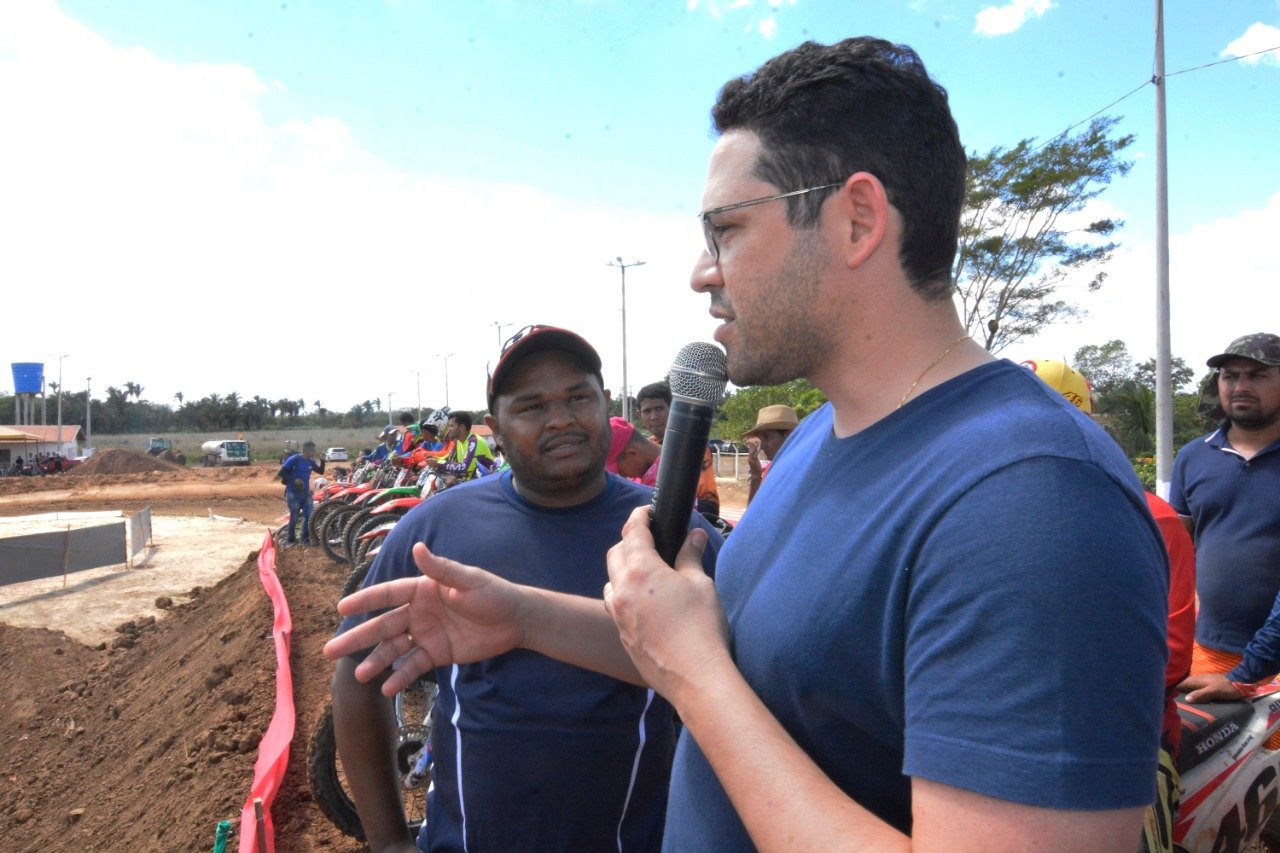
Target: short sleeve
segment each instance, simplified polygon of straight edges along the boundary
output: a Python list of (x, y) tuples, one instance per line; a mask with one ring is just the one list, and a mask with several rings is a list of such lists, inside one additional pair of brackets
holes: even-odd
[(1107, 809), (1145, 805), (1154, 795), (1166, 656), (1167, 562), (1159, 536), (1136, 488), (1122, 487), (1096, 465), (1069, 459), (1036, 458), (1001, 468), (955, 502), (933, 528), (913, 565), (907, 604), (904, 659), (905, 773), (1022, 804), (1063, 809)]

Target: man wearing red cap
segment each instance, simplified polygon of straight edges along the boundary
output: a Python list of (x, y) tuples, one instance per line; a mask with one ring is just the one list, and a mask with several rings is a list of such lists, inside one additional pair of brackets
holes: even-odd
[[(501, 649), (470, 655), (458, 645), (449, 666), (435, 670), (440, 692), (434, 708), (431, 742), (435, 785), (419, 842), (423, 850), (655, 850), (660, 846), (673, 736), (672, 707), (624, 670), (610, 675), (585, 670), (550, 647), (524, 647), (511, 638)], [(605, 556), (632, 510), (650, 503), (651, 491), (605, 471), (610, 435), (599, 354), (584, 339), (564, 329), (534, 325), (517, 334), (506, 345), (488, 383), (489, 426), (502, 443), (511, 469), (451, 488), (418, 506), (391, 531), (364, 584), (367, 591), (413, 584), (419, 568), (434, 560), (479, 576), (486, 567), (489, 589), (522, 583), (535, 600), (579, 604), (618, 640), (599, 598), (607, 578)], [(372, 850), (408, 841), (389, 746), (395, 740), (388, 699), (379, 691), (380, 682), (364, 683), (354, 677), (363, 654), (339, 660), (333, 683), (335, 732), (342, 761)], [(364, 617), (347, 617), (338, 634), (360, 634)], [(405, 657), (403, 672), (426, 661), (425, 650)], [(703, 566), (712, 572), (719, 536), (713, 536)], [(711, 531), (705, 520), (691, 512), (690, 527)], [(486, 535), (475, 536), (476, 518), (485, 519)], [(368, 657), (379, 661), (382, 647)]]

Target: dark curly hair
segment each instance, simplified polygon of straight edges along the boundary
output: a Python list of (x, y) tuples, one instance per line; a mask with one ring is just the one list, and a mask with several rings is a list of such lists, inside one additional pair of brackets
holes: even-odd
[(664, 380), (646, 385), (640, 389), (635, 398), (637, 403), (647, 399), (658, 399), (663, 401), (669, 406), (672, 401), (672, 393), (669, 386)]
[[(879, 178), (904, 224), (898, 259), (916, 291), (929, 300), (951, 297), (951, 273), (957, 246), (960, 215), (965, 192), (966, 158), (944, 89), (931, 79), (918, 55), (909, 47), (870, 37), (857, 37), (828, 46), (809, 41), (766, 62), (758, 71), (725, 83), (710, 114), (717, 134), (740, 129), (757, 134), (764, 146), (753, 174), (785, 191), (842, 180), (861, 170)], [(787, 199), (787, 217), (793, 228), (814, 225), (830, 190)]]

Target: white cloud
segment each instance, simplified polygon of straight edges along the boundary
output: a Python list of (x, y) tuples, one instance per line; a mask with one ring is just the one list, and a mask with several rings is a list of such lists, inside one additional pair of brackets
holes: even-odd
[(1261, 63), (1280, 65), (1280, 50), (1272, 50), (1266, 53), (1257, 53), (1260, 51), (1280, 47), (1280, 29), (1260, 22), (1255, 22), (1246, 30), (1244, 34), (1227, 45), (1219, 55), (1223, 57), (1247, 57), (1241, 60), (1249, 65)]
[(1003, 6), (987, 6), (980, 10), (976, 16), (974, 32), (981, 35), (992, 36), (1004, 35), (1018, 31), (1029, 19), (1042, 17), (1053, 5), (1052, 0), (1011, 0)]
[[(1273, 236), (1280, 231), (1280, 191), (1263, 206), (1198, 225), (1170, 236), (1170, 288), (1171, 344), (1173, 355), (1183, 358), (1200, 376), (1206, 369), (1204, 361), (1238, 336), (1257, 331), (1280, 333), (1280, 322), (1275, 315), (1274, 272), (1280, 261)], [(1133, 238), (1121, 233), (1122, 248), (1107, 266), (1109, 276), (1099, 293), (1089, 294), (1081, 288), (1064, 294), (1065, 298), (1087, 309), (1090, 314), (1080, 322), (1052, 327), (1030, 340), (1009, 347), (1002, 355), (1017, 360), (1028, 358), (1063, 358), (1069, 361), (1078, 347), (1117, 339), (1124, 340), (1137, 362), (1155, 356), (1155, 253), (1152, 237)]]
[[(216, 391), (322, 401), (331, 409), (395, 392), (397, 403), (409, 404), (415, 396), (413, 369), (421, 369), (424, 405), (444, 403), (438, 352), (450, 352), (450, 403), (483, 409), (484, 368), (498, 347), (491, 321), (558, 323), (577, 329), (600, 348), (608, 384), (621, 387), (619, 274), (605, 263), (620, 252), (647, 265), (628, 272), (629, 377), (634, 388), (664, 374), (680, 345), (710, 333), (704, 300), (687, 289), (688, 271), (702, 244), (692, 215), (657, 215), (604, 204), (585, 204), (525, 186), (481, 184), (392, 169), (363, 149), (338, 117), (295, 115), (277, 123), (265, 119), (261, 104), (277, 90), (243, 65), (168, 63), (143, 50), (115, 48), (46, 2), (0, 4), (0, 227), (0, 278), (8, 327), (0, 342), (0, 362), (44, 359), (51, 352), (72, 354), (64, 363), (69, 388), (91, 374), (97, 389), (131, 380), (144, 384), (146, 398), (165, 403), (179, 390), (191, 399)], [(49, 314), (56, 308), (57, 324), (15, 321)]]
[[(689, 12), (695, 12), (702, 7), (714, 20), (721, 20), (731, 16), (741, 20), (745, 15), (745, 21), (742, 25), (742, 33), (747, 34), (757, 33), (766, 40), (772, 40), (778, 33), (778, 11), (785, 7), (797, 5), (797, 0), (754, 0), (687, 0), (686, 7)], [(756, 6), (765, 6), (769, 10), (763, 14), (757, 14)]]

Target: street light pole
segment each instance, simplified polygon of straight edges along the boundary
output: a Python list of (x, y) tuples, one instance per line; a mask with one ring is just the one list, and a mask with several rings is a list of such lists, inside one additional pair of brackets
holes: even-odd
[(393, 408), (392, 404), (393, 392), (388, 391), (387, 395), (388, 409), (388, 424), (389, 426), (393, 425), (393, 421), (392, 414)]
[(497, 342), (499, 350), (501, 349), (503, 341), (502, 336), (502, 329), (514, 325), (511, 323), (501, 323), (495, 320), (490, 324), (496, 327), (497, 333)]
[(444, 362), (444, 380), (445, 398), (446, 407), (449, 407), (449, 385), (448, 364), (448, 360), (454, 353), (442, 354), (436, 353), (435, 357), (443, 358)]
[(610, 261), (607, 265), (619, 268), (621, 275), (621, 303), (622, 325), (622, 415), (628, 422), (631, 418), (627, 371), (627, 334), (626, 311), (625, 278), (626, 268), (644, 265), (646, 261), (638, 261), (630, 263), (624, 263), (622, 257), (618, 256), (615, 263)]
[(63, 359), (70, 356), (65, 354), (58, 356), (59, 371), (57, 405), (57, 440), (55, 453), (61, 455), (62, 407), (63, 382), (62, 365)]
[(416, 380), (417, 402), (417, 417), (420, 422), (422, 419), (421, 393), (420, 380), (422, 370), (413, 370), (409, 372), (415, 373)]

